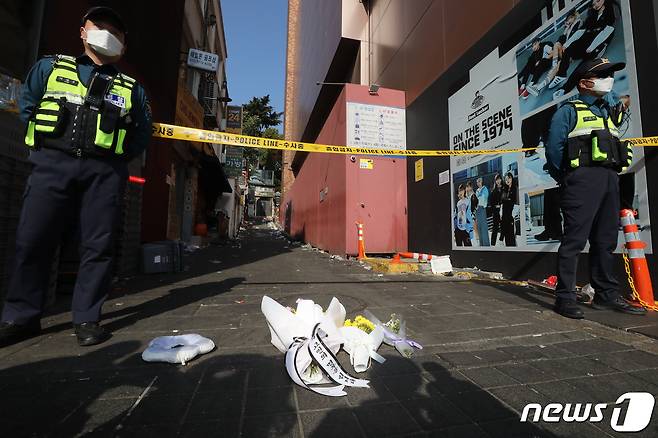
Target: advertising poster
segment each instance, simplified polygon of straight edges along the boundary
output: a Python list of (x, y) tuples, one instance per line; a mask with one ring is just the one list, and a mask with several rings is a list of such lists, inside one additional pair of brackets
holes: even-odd
[[(642, 131), (629, 4), (628, 0), (613, 2), (606, 0), (582, 0), (578, 1), (552, 2), (553, 14), (543, 14), (543, 24), (528, 35), (515, 47), (503, 54), (496, 49), (471, 69), (468, 83), (449, 98), (449, 117), (451, 146), (453, 150), (517, 149), (537, 147), (536, 151), (451, 157), (453, 249), (516, 251), (557, 251), (562, 233), (562, 218), (559, 206), (559, 189), (546, 170), (545, 145), (552, 117), (559, 107), (577, 96), (577, 90), (571, 87), (569, 77), (583, 60), (604, 56), (612, 62), (626, 62), (626, 68), (616, 73), (613, 93), (630, 103), (628, 115), (620, 129), (623, 138), (642, 137)], [(637, 210), (648, 252), (652, 252), (643, 150), (635, 148), (633, 165), (620, 177), (623, 201)], [(620, 231), (619, 243), (624, 241)]]

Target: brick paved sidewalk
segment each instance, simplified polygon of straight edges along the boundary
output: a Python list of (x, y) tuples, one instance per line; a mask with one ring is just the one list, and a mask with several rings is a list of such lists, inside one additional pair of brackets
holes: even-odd
[[(104, 310), (104, 323), (113, 333), (112, 339), (101, 345), (82, 349), (76, 344), (64, 302), (44, 320), (46, 328), (43, 336), (0, 350), (0, 422), (3, 436), (110, 436), (325, 437), (346, 436), (526, 437), (533, 436), (586, 437), (617, 436), (610, 426), (611, 407), (605, 411), (607, 419), (595, 424), (540, 423), (533, 425), (519, 422), (520, 412), (527, 403), (612, 402), (628, 391), (646, 391), (658, 396), (658, 344), (653, 338), (608, 326), (635, 324), (608, 312), (586, 311), (599, 322), (566, 320), (550, 311), (551, 298), (534, 290), (493, 283), (439, 281), (425, 276), (378, 276), (355, 263), (330, 259), (329, 255), (293, 246), (263, 227), (246, 231), (240, 245), (213, 246), (187, 257), (188, 271), (180, 274), (144, 276), (119, 284)], [(324, 306), (336, 295), (351, 316), (367, 307), (383, 317), (395, 311), (407, 319), (410, 336), (426, 347), (410, 361), (385, 345), (378, 351), (389, 359), (382, 365), (375, 363), (365, 375), (371, 382), (372, 389), (349, 389), (347, 398), (324, 398), (292, 385), (284, 369), (282, 356), (269, 342), (269, 333), (259, 307), (264, 293), (290, 306), (299, 297), (310, 298)], [(150, 339), (157, 336), (195, 332), (214, 339), (219, 348), (185, 366), (142, 362), (140, 355)], [(658, 436), (656, 412), (652, 422), (639, 436)], [(637, 326), (650, 326), (657, 321), (653, 314)]]

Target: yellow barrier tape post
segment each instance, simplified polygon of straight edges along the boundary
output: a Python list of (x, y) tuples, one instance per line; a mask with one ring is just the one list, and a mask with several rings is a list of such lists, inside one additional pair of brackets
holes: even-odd
[[(161, 138), (208, 143), (217, 143), (243, 147), (325, 153), (359, 155), (404, 156), (430, 157), (434, 156), (438, 157), (453, 156), (517, 153), (536, 150), (536, 147), (512, 149), (460, 150), (397, 150), (374, 148), (361, 148), (345, 146), (317, 144), (248, 136), (236, 134), (192, 128), (160, 123), (153, 123), (153, 136)], [(633, 147), (658, 146), (658, 137), (626, 139)]]

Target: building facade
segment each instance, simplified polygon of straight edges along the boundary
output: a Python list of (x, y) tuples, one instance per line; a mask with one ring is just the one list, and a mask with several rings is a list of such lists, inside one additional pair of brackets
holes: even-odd
[[(513, 278), (544, 277), (554, 273), (558, 240), (542, 233), (562, 220), (555, 212), (555, 185), (542, 168), (545, 161), (542, 148), (550, 118), (556, 108), (575, 94), (552, 81), (557, 76), (567, 77), (586, 56), (602, 56), (628, 64), (618, 75), (614, 91), (631, 97), (631, 118), (624, 127), (625, 137), (655, 136), (656, 89), (652, 85), (652, 54), (656, 53), (657, 1), (627, 0), (604, 2), (611, 21), (604, 34), (587, 33), (588, 17), (594, 17), (591, 0), (513, 0), (497, 2), (433, 0), (414, 1), (388, 0), (322, 2), (311, 0), (290, 0), (287, 73), (285, 133), (287, 140), (315, 141), (341, 92), (328, 85), (317, 87), (316, 82), (347, 82), (395, 89), (405, 91), (406, 137), (408, 149), (482, 149), (540, 147), (527, 153), (480, 155), (468, 159), (442, 158), (406, 159), (408, 250), (427, 253), (450, 254), (455, 264), (500, 271)], [(637, 152), (635, 164), (621, 177), (623, 204), (637, 210), (648, 252), (653, 253), (651, 223), (657, 219), (649, 207), (656, 196), (653, 181), (656, 174), (651, 148)], [(509, 175), (516, 194), (514, 202), (502, 207), (478, 201), (464, 227), (457, 208), (461, 185), (465, 193), (478, 192), (479, 183), (493, 193), (495, 174)], [(284, 154), (284, 205), (299, 175), (298, 153)], [(575, 48), (586, 44), (584, 39), (573, 47), (568, 58), (559, 49), (568, 45), (573, 20), (579, 22), (584, 31), (571, 39), (591, 38), (581, 54)], [(541, 42), (545, 68), (529, 72), (527, 68), (534, 40)], [(504, 236), (493, 224), (496, 210), (505, 224)], [(461, 246), (460, 232), (468, 233), (471, 246)], [(589, 270), (584, 256), (579, 271), (584, 278)], [(329, 37), (319, 42), (309, 34), (314, 31)], [(621, 256), (615, 269), (622, 273)], [(653, 256), (649, 256), (650, 267), (656, 268)]]

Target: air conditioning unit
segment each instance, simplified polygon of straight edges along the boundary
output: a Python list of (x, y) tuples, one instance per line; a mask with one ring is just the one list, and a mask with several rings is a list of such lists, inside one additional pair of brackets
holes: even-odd
[(209, 117), (215, 117), (217, 113), (219, 103), (217, 99), (220, 97), (219, 86), (216, 81), (214, 75), (207, 75), (203, 80), (202, 88), (203, 98), (201, 99), (204, 110), (204, 116)]

